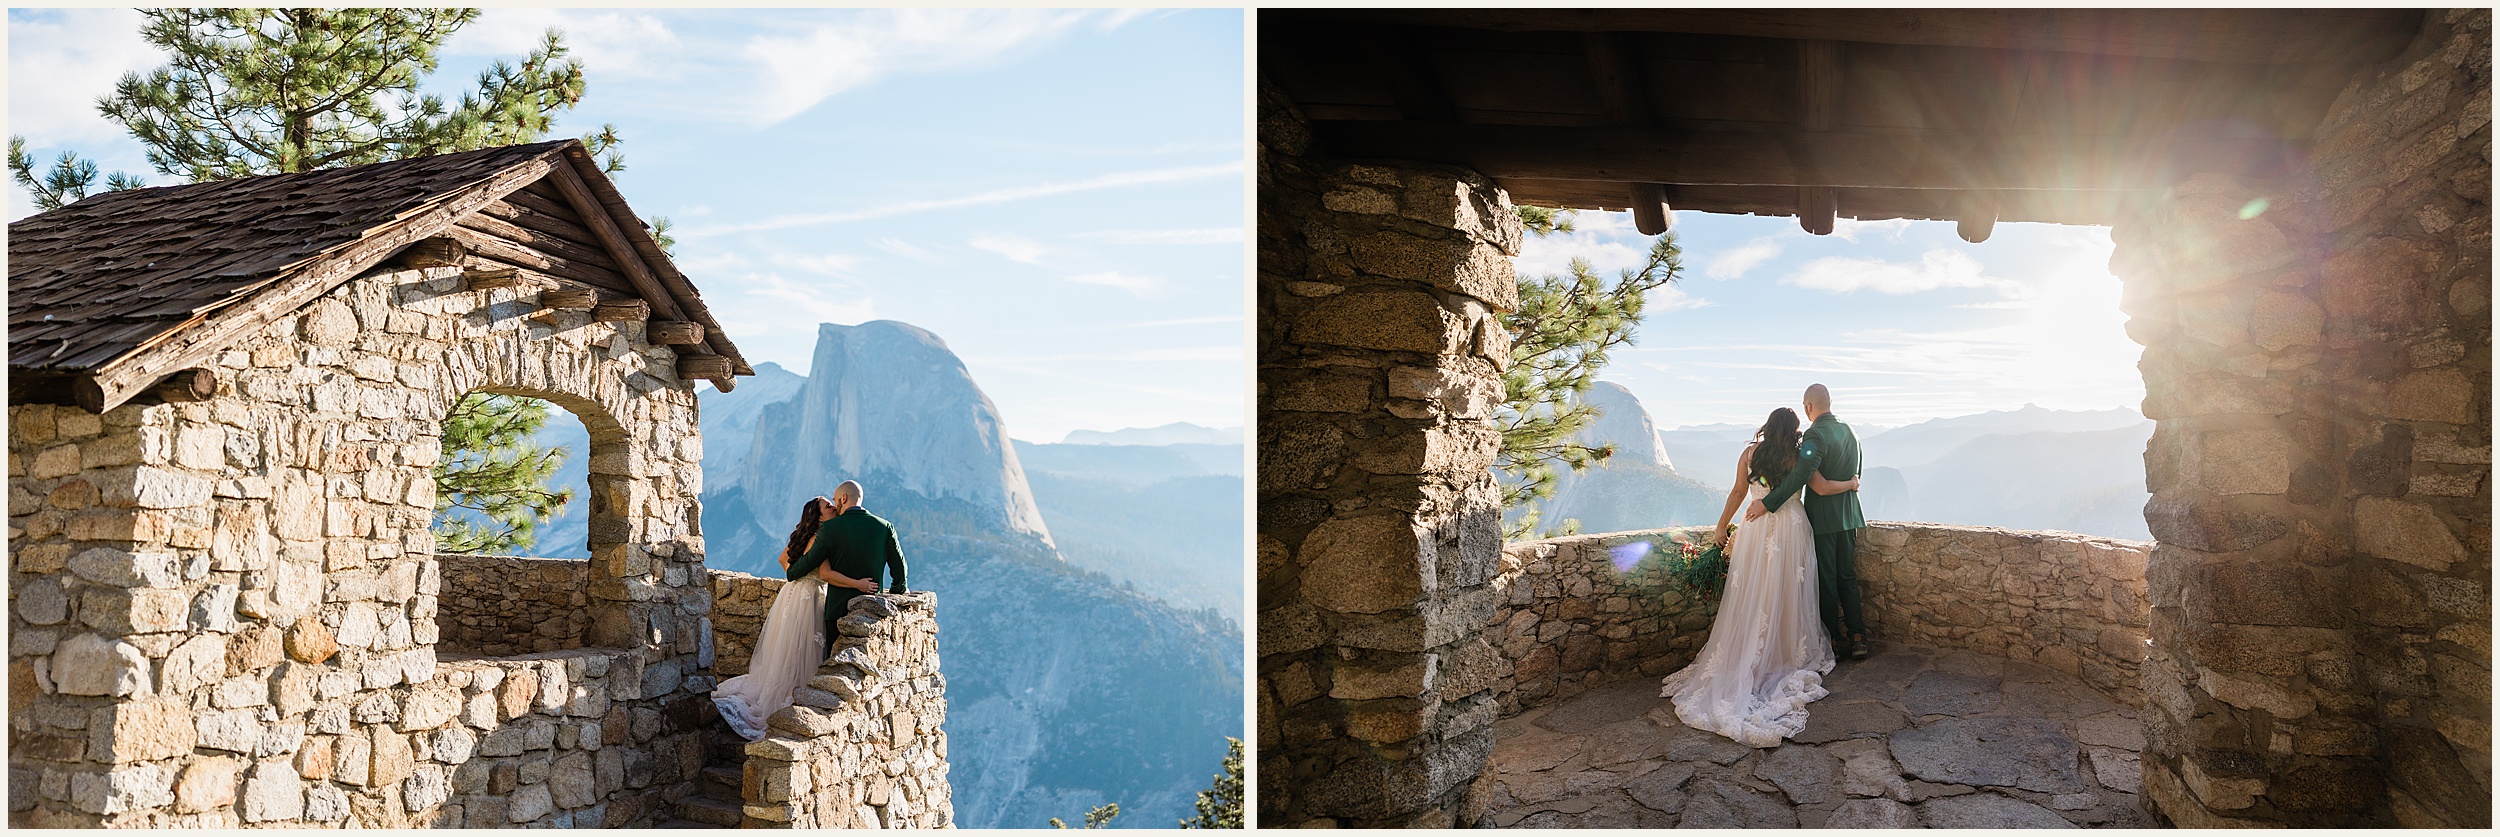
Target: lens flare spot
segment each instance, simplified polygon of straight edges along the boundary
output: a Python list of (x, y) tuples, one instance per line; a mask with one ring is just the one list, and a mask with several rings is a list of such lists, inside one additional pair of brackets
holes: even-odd
[(2256, 218), (2270, 207), (2270, 201), (2266, 198), (2261, 197), (2252, 200), (2243, 206), (2239, 211), (2238, 215), (2241, 220), (2248, 220)]
[(1611, 562), (1619, 572), (1628, 571), (1651, 552), (1656, 547), (1648, 541), (1637, 541), (1609, 548)]

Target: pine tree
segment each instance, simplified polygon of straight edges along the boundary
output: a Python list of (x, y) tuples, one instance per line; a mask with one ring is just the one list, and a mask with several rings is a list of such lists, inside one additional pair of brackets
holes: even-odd
[[(438, 66), (438, 49), (455, 32), (478, 18), (477, 9), (263, 9), (143, 9), (142, 39), (169, 54), (170, 62), (148, 74), (128, 73), (98, 105), (103, 115), (125, 126), (146, 148), (156, 171), (191, 183), (352, 165), (534, 141), (551, 130), (554, 114), (578, 105), (586, 84), (583, 70), (553, 28), (517, 66), (498, 60), (454, 106), (418, 88)], [(83, 198), (94, 185), (94, 169), (66, 153), (40, 181), (13, 136), (12, 172), (46, 210)], [(623, 169), (612, 124), (584, 138), (610, 172)], [(138, 179), (117, 175), (107, 188), (139, 186)]]
[[(443, 420), (442, 458), (435, 467), (436, 491), (434, 532), (437, 552), (507, 554), (524, 550), (534, 543), (535, 526), (573, 499), (571, 489), (549, 490), (546, 483), (570, 452), (563, 447), (540, 449), (533, 440), (548, 418), (548, 403), (535, 399), (475, 392), (458, 401)], [(466, 509), (472, 514), (456, 516), (449, 513), (452, 508)]]
[[(1091, 809), (1085, 816), (1083, 829), (1096, 829), (1108, 827), (1109, 823), (1121, 813), (1117, 803), (1111, 803)], [(1053, 829), (1067, 829), (1067, 824), (1055, 816), (1048, 821)]]
[(1228, 749), (1223, 764), (1223, 773), (1216, 775), (1209, 789), (1198, 792), (1196, 817), (1179, 821), (1180, 827), (1199, 829), (1243, 829), (1243, 746), (1240, 739), (1228, 737)]
[[(1518, 308), (1503, 317), (1512, 339), (1511, 364), (1504, 374), (1505, 402), (1495, 417), (1503, 438), (1496, 468), (1506, 477), (1500, 482), (1504, 509), (1527, 509), (1517, 522), (1505, 527), (1505, 538), (1518, 539), (1538, 534), (1541, 512), (1532, 504), (1551, 497), (1561, 466), (1578, 472), (1611, 456), (1612, 445), (1592, 447), (1575, 442), (1578, 432), (1596, 417), (1596, 410), (1581, 400), (1607, 362), (1609, 349), (1632, 343), (1649, 292), (1680, 278), (1680, 250), (1672, 232), (1657, 236), (1640, 270), (1625, 270), (1610, 284), (1582, 258), (1571, 261), (1568, 276), (1520, 277)], [(1571, 231), (1568, 215), (1547, 208), (1519, 207), (1523, 224), (1538, 235)]]
[[(453, 34), (479, 17), (478, 9), (384, 8), (143, 9), (142, 39), (169, 54), (169, 63), (147, 74), (127, 73), (98, 108), (140, 140), (155, 171), (188, 183), (315, 170), (536, 141), (552, 130), (556, 114), (576, 107), (586, 88), (586, 75), (553, 28), (518, 64), (496, 61), (455, 104), (419, 88), (438, 67), (438, 50)], [(472, 394), (455, 406), (445, 423), (444, 453), (437, 467), (437, 548), (447, 552), (518, 551), (532, 545), (535, 525), (569, 500), (570, 491), (550, 491), (545, 483), (567, 451), (537, 449), (528, 439), (545, 420), (547, 404), (533, 400)], [(22, 138), (12, 134), (8, 164), (15, 179), (33, 193), (38, 210), (49, 211), (84, 198), (97, 186), (96, 165), (66, 151), (40, 177)], [(624, 170), (616, 126), (605, 125), (581, 139), (609, 174)], [(145, 186), (141, 179), (117, 172), (104, 179), (107, 191)], [(446, 516), (455, 505), (484, 516), (486, 523)], [(654, 219), (666, 245), (666, 219)]]

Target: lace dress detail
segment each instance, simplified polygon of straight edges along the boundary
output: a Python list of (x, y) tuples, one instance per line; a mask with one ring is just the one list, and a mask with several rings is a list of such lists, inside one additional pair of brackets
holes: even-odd
[[(1689, 726), (1717, 733), (1748, 746), (1770, 748), (1805, 728), (1809, 703), (1829, 695), (1820, 678), (1832, 670), (1836, 658), (1818, 614), (1813, 533), (1802, 509), (1802, 497), (1795, 497), (1771, 514), (1739, 526), (1728, 545), (1729, 576), (1708, 641), (1692, 664), (1663, 679), (1662, 697), (1671, 698), (1679, 718)], [(1761, 499), (1768, 489), (1756, 483), (1749, 487), (1748, 500)]]

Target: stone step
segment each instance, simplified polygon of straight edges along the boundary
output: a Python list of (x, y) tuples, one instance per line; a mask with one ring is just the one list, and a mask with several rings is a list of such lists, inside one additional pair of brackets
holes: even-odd
[(703, 780), (702, 787), (704, 796), (727, 801), (742, 801), (743, 787), (743, 768), (717, 765), (703, 767), (701, 774)]
[(743, 818), (743, 805), (701, 796), (687, 797), (677, 803), (678, 813), (683, 818), (709, 824), (709, 827), (738, 827)]

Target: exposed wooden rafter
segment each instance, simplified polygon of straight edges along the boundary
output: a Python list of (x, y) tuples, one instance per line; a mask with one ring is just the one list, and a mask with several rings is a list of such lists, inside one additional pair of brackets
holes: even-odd
[[(1638, 61), (1634, 56), (1639, 47), (1631, 34), (1618, 32), (1588, 32), (1581, 38), (1595, 86), (1611, 124), (1628, 127), (1650, 127), (1655, 121)], [(1667, 204), (1661, 184), (1636, 182), (1626, 184), (1627, 197), (1637, 230), (1644, 235), (1658, 235), (1668, 230), (1672, 222), (1672, 208)]]

